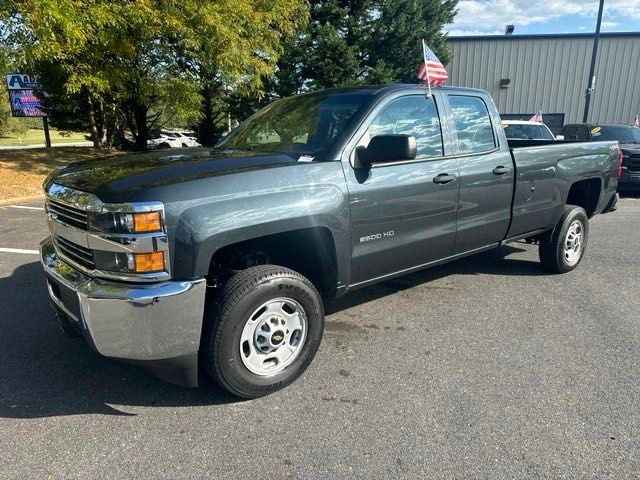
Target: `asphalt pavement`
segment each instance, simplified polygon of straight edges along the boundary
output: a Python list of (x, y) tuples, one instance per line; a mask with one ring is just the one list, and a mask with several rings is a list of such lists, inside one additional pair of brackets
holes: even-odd
[(35, 250), (47, 231), (39, 202), (27, 205), (36, 209), (1, 207), (0, 215), (0, 479), (283, 479), (422, 479), (640, 478), (640, 199), (623, 199), (617, 212), (594, 218), (587, 255), (576, 271), (565, 275), (550, 275), (538, 264), (536, 247), (520, 243), (358, 291), (329, 306), (325, 337), (315, 360), (302, 378), (285, 390), (255, 401), (238, 401), (211, 385), (192, 390), (165, 384), (139, 368), (100, 358), (79, 339), (64, 338), (48, 305), (45, 286)]

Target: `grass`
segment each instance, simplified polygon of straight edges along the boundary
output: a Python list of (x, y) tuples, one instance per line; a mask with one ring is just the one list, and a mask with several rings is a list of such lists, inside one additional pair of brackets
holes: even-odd
[(122, 154), (116, 150), (108, 152), (96, 150), (90, 147), (58, 147), (50, 150), (40, 149), (18, 150), (0, 150), (0, 202), (7, 199), (38, 195), (42, 193), (41, 185), (48, 173), (57, 166), (65, 165), (78, 161)]
[[(44, 134), (44, 130), (36, 129), (29, 129), (26, 133), (21, 136), (0, 137), (0, 146), (11, 146), (44, 145), (45, 139)], [(65, 132), (64, 136), (56, 129), (50, 129), (50, 135), (52, 144), (76, 143), (81, 142), (86, 142), (85, 133), (77, 132)]]

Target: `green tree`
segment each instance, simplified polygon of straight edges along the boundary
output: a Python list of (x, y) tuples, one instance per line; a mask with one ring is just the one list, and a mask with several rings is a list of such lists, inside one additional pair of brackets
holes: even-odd
[(304, 16), (304, 0), (226, 0), (208, 1), (186, 0), (179, 2), (155, 0), (8, 0), (0, 4), (0, 23), (10, 32), (0, 37), (5, 48), (21, 66), (38, 75), (45, 91), (52, 92), (51, 104), (57, 99), (68, 105), (75, 106), (86, 119), (96, 146), (108, 146), (115, 134), (125, 126), (129, 128), (138, 147), (144, 150), (150, 129), (169, 119), (195, 123), (202, 115), (203, 97), (208, 90), (219, 91), (219, 86), (236, 91), (259, 92), (262, 78), (272, 72), (279, 53), (281, 36), (291, 34)]
[(201, 143), (211, 145), (219, 134), (222, 125), (240, 97), (244, 98), (252, 104), (264, 94), (265, 82), (273, 74), (277, 61), (283, 50), (283, 38), (289, 38), (299, 29), (305, 26), (308, 15), (306, 2), (302, 0), (256, 0), (252, 1), (220, 0), (213, 2), (202, 2), (198, 0), (188, 0), (181, 4), (179, 9), (184, 15), (181, 20), (183, 27), (181, 42), (177, 46), (183, 70), (196, 78), (200, 88), (201, 100), (198, 130)]
[(407, 82), (416, 82), (418, 66), (423, 57), (421, 39), (425, 39), (430, 48), (435, 52), (441, 62), (446, 65), (452, 58), (442, 27), (446, 24), (452, 23), (456, 12), (457, 0), (385, 0), (380, 5), (381, 15), (374, 24), (373, 32), (367, 44), (367, 60), (368, 76), (367, 81), (371, 83), (386, 83), (394, 81)]
[(421, 39), (424, 38), (443, 63), (447, 63), (451, 56), (441, 27), (452, 22), (456, 12), (457, 0), (311, 0), (310, 5), (311, 20), (308, 28), (287, 42), (287, 52), (280, 58), (274, 89), (279, 95), (287, 95), (305, 90), (367, 83), (372, 84), (401, 81), (406, 82), (416, 81), (417, 68), (422, 58)]

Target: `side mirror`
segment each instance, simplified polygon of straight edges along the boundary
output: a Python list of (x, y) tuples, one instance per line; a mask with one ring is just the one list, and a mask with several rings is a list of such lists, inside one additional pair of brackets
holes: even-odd
[(368, 147), (357, 147), (355, 154), (355, 168), (367, 168), (376, 163), (381, 163), (411, 160), (415, 159), (417, 154), (417, 147), (415, 137), (408, 135), (399, 134), (395, 135), (379, 135), (371, 138)]
[(564, 135), (558, 135), (554, 138), (558, 141), (564, 141), (565, 139)]

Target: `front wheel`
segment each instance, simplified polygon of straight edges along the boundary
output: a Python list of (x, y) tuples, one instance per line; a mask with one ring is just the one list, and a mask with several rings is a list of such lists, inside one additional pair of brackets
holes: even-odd
[(232, 394), (245, 398), (257, 398), (285, 387), (297, 379), (306, 369), (314, 357), (321, 341), (324, 325), (324, 313), (320, 295), (310, 281), (303, 276), (287, 268), (270, 265), (250, 267), (234, 275), (217, 295), (215, 305), (207, 311), (206, 326), (203, 339), (204, 367), (213, 380)]
[(542, 265), (549, 270), (556, 273), (565, 273), (575, 269), (582, 259), (586, 250), (589, 233), (589, 222), (587, 214), (583, 208), (571, 205), (567, 205), (562, 216), (554, 229), (540, 240), (539, 254)]

